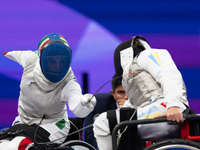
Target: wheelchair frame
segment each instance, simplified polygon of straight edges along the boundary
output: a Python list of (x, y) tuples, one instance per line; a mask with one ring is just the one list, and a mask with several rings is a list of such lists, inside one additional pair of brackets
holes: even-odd
[[(138, 120), (124, 121), (116, 125), (113, 130), (112, 135), (112, 140), (113, 150), (117, 150), (117, 134), (118, 130), (126, 126), (136, 126), (140, 124), (147, 124), (156, 123), (167, 122), (167, 118), (156, 118), (154, 119), (150, 119)], [(200, 141), (200, 136), (192, 136), (190, 135), (189, 122), (194, 121), (200, 120), (200, 114), (191, 114), (193, 115), (189, 115), (185, 118), (184, 123), (180, 128), (181, 128), (181, 138), (183, 140), (192, 141), (191, 143), (197, 147), (200, 148), (200, 143), (196, 142), (199, 141)], [(149, 141), (146, 143), (146, 147), (145, 150), (149, 150), (148, 148), (154, 147), (154, 143), (153, 145), (151, 141)], [(173, 139), (172, 143), (176, 143), (176, 139), (175, 139)], [(177, 140), (181, 140), (179, 139), (177, 139)], [(158, 141), (157, 143), (159, 143)]]
[[(188, 115), (185, 119), (184, 124), (180, 125), (181, 135), (181, 139), (170, 139), (154, 143), (153, 145), (151, 141), (147, 141), (146, 144), (146, 148), (143, 150), (161, 150), (160, 147), (169, 148), (170, 148), (170, 145), (175, 145), (176, 148), (180, 148), (177, 146), (185, 145), (185, 147), (192, 147), (195, 149), (200, 149), (200, 140), (200, 135), (195, 136), (191, 136), (190, 133), (190, 127), (189, 122), (200, 120), (200, 114), (191, 114), (193, 115)], [(112, 140), (113, 150), (117, 150), (117, 134), (118, 130), (126, 126), (136, 126), (140, 124), (149, 124), (156, 123), (167, 122), (167, 119), (165, 118), (157, 118), (153, 119), (149, 119), (137, 120), (125, 121), (121, 122), (114, 127), (112, 134)], [(93, 146), (88, 143), (81, 140), (72, 140), (64, 142), (62, 145), (53, 148), (50, 150), (60, 150), (69, 149), (73, 146), (83, 146), (91, 150), (96, 150)]]

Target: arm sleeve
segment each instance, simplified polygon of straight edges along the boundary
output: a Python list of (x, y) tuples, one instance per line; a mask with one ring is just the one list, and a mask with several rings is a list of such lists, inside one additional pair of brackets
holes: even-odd
[(175, 106), (179, 107), (180, 105), (182, 94), (182, 78), (181, 74), (177, 68), (168, 51), (166, 50), (162, 50), (152, 49), (150, 50), (146, 50), (141, 53), (138, 57), (137, 61), (139, 66), (143, 69), (150, 73), (154, 78), (157, 82), (161, 84), (161, 88), (163, 89), (163, 93), (166, 101), (167, 108), (174, 106)]
[[(65, 103), (67, 102), (70, 110), (74, 113), (75, 116), (82, 118), (86, 117), (93, 109), (94, 108), (89, 108), (83, 107), (81, 103), (82, 99), (84, 99), (84, 95), (83, 97), (82, 92), (80, 85), (76, 82), (76, 78), (75, 77), (71, 77), (70, 81), (66, 84), (61, 93), (61, 100), (64, 104)], [(73, 76), (73, 72), (69, 73)]]
[(6, 57), (17, 62), (24, 68), (28, 59), (32, 56), (31, 55), (35, 54), (33, 51), (29, 50), (25, 51), (15, 51), (5, 52), (4, 55)]

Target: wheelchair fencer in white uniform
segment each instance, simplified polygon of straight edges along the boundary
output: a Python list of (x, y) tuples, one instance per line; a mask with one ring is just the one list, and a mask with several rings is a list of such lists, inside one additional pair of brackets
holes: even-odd
[[(136, 36), (131, 39), (121, 43), (116, 49), (114, 55), (114, 60), (116, 75), (117, 73), (119, 77), (123, 75), (122, 85), (126, 92), (128, 96), (129, 100), (125, 102), (124, 106), (121, 108), (126, 107), (135, 108), (137, 111), (137, 119), (147, 119), (157, 117), (161, 117), (166, 116), (168, 120), (176, 121), (178, 122), (183, 121), (182, 113), (189, 105), (187, 100), (186, 89), (185, 85), (183, 81), (182, 76), (171, 57), (168, 51), (164, 49), (155, 49), (150, 47), (146, 39), (140, 36)], [(158, 123), (160, 124), (138, 125), (138, 132), (141, 138), (153, 141), (158, 141), (166, 138), (175, 137), (179, 137), (179, 126), (177, 125), (172, 126), (166, 123)], [(107, 111), (98, 116), (94, 123), (94, 135), (97, 141), (98, 146), (100, 150), (112, 150), (112, 140), (109, 127), (109, 122), (107, 118)], [(116, 110), (117, 113), (120, 110)]]
[[(64, 37), (61, 35), (54, 32), (43, 37), (39, 44), (38, 53), (30, 50), (5, 52), (4, 56), (15, 61), (21, 65), (24, 69), (20, 85), (20, 94), (18, 104), (18, 114), (11, 128), (16, 135), (12, 140), (4, 140), (0, 141), (0, 149), (9, 150), (14, 150), (27, 149), (37, 147), (37, 143), (35, 143), (35, 138), (41, 131), (43, 134), (39, 135), (48, 140), (45, 142), (54, 141), (57, 143), (61, 143), (65, 140), (64, 136), (68, 134), (70, 128), (70, 124), (68, 118), (66, 103), (68, 104), (70, 110), (78, 117), (82, 118), (88, 115), (93, 109), (97, 99), (91, 94), (82, 95), (82, 90), (75, 77), (71, 67), (72, 51)], [(26, 130), (26, 134), (32, 134), (27, 137), (22, 135), (18, 136), (15, 131), (22, 131)], [(45, 141), (40, 141), (36, 137), (37, 141), (41, 143)], [(26, 126), (26, 128), (21, 126), (22, 124)], [(34, 135), (37, 128), (38, 132)], [(20, 130), (15, 128), (20, 127)]]

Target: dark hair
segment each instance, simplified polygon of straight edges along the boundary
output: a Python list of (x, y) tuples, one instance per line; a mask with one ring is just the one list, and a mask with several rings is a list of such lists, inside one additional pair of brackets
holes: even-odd
[(112, 79), (112, 89), (114, 92), (116, 88), (120, 85), (121, 85), (122, 77), (123, 76), (117, 76), (119, 75), (115, 74)]

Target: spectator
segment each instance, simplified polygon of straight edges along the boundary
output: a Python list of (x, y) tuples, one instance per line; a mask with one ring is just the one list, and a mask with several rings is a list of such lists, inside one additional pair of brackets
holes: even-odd
[[(84, 126), (87, 126), (93, 124), (94, 121), (97, 116), (102, 113), (108, 111), (106, 110), (111, 110), (119, 108), (123, 105), (128, 98), (125, 91), (122, 86), (121, 83), (122, 77), (118, 78), (116, 74), (115, 74), (112, 79), (112, 88), (111, 92), (107, 93), (100, 93), (95, 95), (97, 102), (97, 104), (94, 109), (84, 120)], [(96, 148), (98, 148), (97, 145), (96, 140), (94, 137), (94, 133), (92, 127), (85, 129), (84, 132), (85, 141), (90, 144)]]

